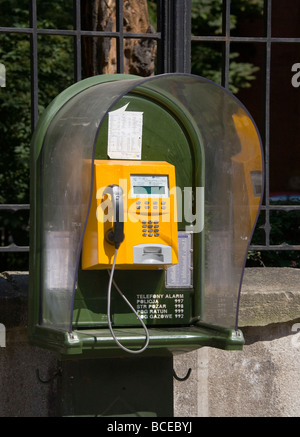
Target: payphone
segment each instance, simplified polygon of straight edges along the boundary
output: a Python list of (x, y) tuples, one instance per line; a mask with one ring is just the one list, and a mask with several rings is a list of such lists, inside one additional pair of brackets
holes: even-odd
[(115, 356), (129, 352), (150, 355), (176, 353), (206, 346), (240, 350), (245, 342), (238, 326), (239, 297), (247, 252), (261, 203), (263, 176), (261, 141), (253, 120), (241, 103), (223, 88), (201, 77), (184, 74), (167, 74), (144, 78), (128, 75), (103, 75), (84, 80), (67, 89), (54, 100), (40, 119), (32, 141), (31, 170), (31, 217), (29, 338), (33, 344), (53, 350), (62, 358)]
[(82, 256), (82, 269), (91, 269), (112, 268), (115, 249), (115, 247), (118, 251), (115, 267), (129, 269), (159, 269), (178, 262), (178, 245), (175, 167), (165, 162), (152, 161), (126, 161), (110, 160), (102, 161), (96, 160), (94, 164), (95, 182), (91, 208), (83, 241)]
[(148, 346), (149, 338), (148, 331), (140, 316), (120, 290), (119, 293), (127, 303), (141, 323), (146, 333), (146, 341), (144, 347), (136, 351), (124, 347), (115, 336), (111, 321), (111, 291), (115, 269), (160, 269), (178, 263), (178, 246), (176, 188), (174, 166), (165, 162), (104, 160), (95, 160), (94, 165), (94, 175), (92, 203), (84, 236), (82, 250), (82, 270), (99, 269), (109, 269), (110, 279), (107, 292), (108, 303), (107, 308), (108, 326), (116, 342), (121, 348), (130, 353), (140, 353)]

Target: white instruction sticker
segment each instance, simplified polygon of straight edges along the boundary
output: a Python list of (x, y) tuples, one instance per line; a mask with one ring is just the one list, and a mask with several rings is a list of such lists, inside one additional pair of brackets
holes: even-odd
[(111, 112), (109, 112), (108, 131), (108, 149), (107, 153), (110, 158), (115, 159), (134, 159), (141, 160), (142, 142), (143, 116), (143, 112), (126, 111), (129, 104), (128, 102), (126, 105), (119, 109)]

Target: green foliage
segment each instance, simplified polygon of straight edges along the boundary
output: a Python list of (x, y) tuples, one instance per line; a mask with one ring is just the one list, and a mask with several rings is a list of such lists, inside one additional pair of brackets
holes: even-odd
[(259, 71), (259, 67), (257, 67), (249, 63), (233, 61), (233, 60), (239, 57), (238, 53), (231, 53), (230, 55), (231, 63), (230, 61), (229, 80), (229, 87), (232, 93), (238, 94), (239, 89), (246, 88), (251, 88), (251, 81), (256, 80), (255, 72)]
[[(192, 0), (192, 32), (196, 35), (221, 35), (223, 30), (222, 18), (223, 10), (223, 0)], [(236, 29), (238, 20), (241, 15), (246, 15), (248, 18), (262, 15), (264, 7), (264, 0), (231, 0), (230, 30), (232, 31)]]
[[(221, 47), (219, 47), (219, 51), (216, 47), (209, 45), (198, 45), (193, 46), (192, 55), (192, 71), (193, 73), (209, 79), (221, 85), (222, 71), (222, 54)], [(236, 60), (240, 54), (236, 53), (230, 53), (229, 86), (230, 91), (236, 94), (242, 88), (251, 88), (251, 80), (255, 80), (255, 73), (260, 69), (250, 63), (240, 62)]]
[[(30, 36), (15, 34), (0, 34), (0, 62), (4, 64), (6, 69), (6, 88), (0, 89), (0, 142), (1, 152), (0, 173), (0, 203), (29, 203), (28, 191), (29, 183), (29, 158), (31, 131), (31, 82), (30, 59)], [(73, 82), (72, 64), (70, 60), (72, 56), (73, 44), (72, 39), (59, 36), (39, 37), (38, 45), (39, 67), (39, 111), (41, 112), (60, 91)], [(6, 11), (1, 18), (1, 25), (12, 26), (12, 19), (15, 26), (26, 27), (29, 20), (28, 1), (0, 1), (1, 10)], [(39, 27), (48, 28), (55, 26), (47, 19), (38, 22)], [(63, 2), (57, 2), (55, 12), (63, 16), (62, 9)]]
[(29, 165), (28, 161), (29, 155), (29, 144), (31, 131), (30, 114), (30, 74), (29, 51), (29, 38), (25, 38), (18, 35), (11, 36), (7, 35), (0, 35), (0, 56), (1, 62), (6, 66), (6, 88), (0, 89), (0, 143), (1, 151), (0, 172), (0, 203), (13, 203), (20, 202), (27, 200), (28, 177)]
[(149, 20), (150, 23), (156, 30), (157, 26), (157, 0), (149, 0), (147, 1)]
[(218, 0), (192, 0), (192, 33), (196, 35), (209, 35), (213, 34), (217, 35), (222, 33), (222, 1)]
[[(0, 171), (0, 203), (29, 203), (29, 164), (31, 133), (31, 77), (30, 54), (30, 37), (25, 34), (0, 34), (0, 62), (5, 65), (6, 73), (6, 88), (0, 88), (0, 146), (1, 150)], [(38, 42), (39, 112), (41, 112), (58, 93), (73, 83), (73, 39), (60, 36), (40, 36)], [(1, 244), (6, 245), (12, 242), (21, 245), (28, 245), (28, 215), (21, 212), (12, 213), (1, 213), (0, 229), (1, 233)], [(0, 0), (1, 17), (0, 22), (2, 26), (13, 27), (29, 27), (29, 21), (28, 0)], [(38, 27), (45, 28), (55, 28), (67, 21), (66, 17), (73, 17), (65, 2), (61, 0), (53, 2), (38, 2), (38, 10), (43, 19), (38, 21)], [(24, 254), (0, 254), (0, 269), (28, 269), (27, 263), (28, 257)], [(52, 14), (54, 23), (48, 18)]]
[[(222, 21), (223, 9), (222, 0), (192, 0), (192, 31), (193, 35), (208, 36), (219, 36), (223, 34), (223, 19)], [(192, 73), (199, 75), (212, 80), (217, 83), (221, 84), (222, 68), (222, 43), (194, 43), (192, 47)], [(230, 91), (236, 94), (241, 89), (250, 87), (252, 82), (255, 78), (255, 73), (260, 69), (252, 64), (239, 61), (239, 52), (230, 52), (229, 82), (229, 87)], [(263, 11), (263, 0), (232, 0), (231, 4), (230, 27), (231, 33), (236, 29), (239, 18), (243, 14), (247, 16), (260, 16)]]

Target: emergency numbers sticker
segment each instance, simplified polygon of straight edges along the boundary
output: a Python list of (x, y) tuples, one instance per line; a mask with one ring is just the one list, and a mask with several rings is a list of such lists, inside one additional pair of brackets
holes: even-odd
[(188, 232), (178, 232), (178, 264), (168, 268), (166, 271), (166, 288), (193, 288), (193, 278), (192, 274), (193, 270), (192, 259), (192, 255), (193, 251), (192, 246), (192, 234)]
[(107, 154), (112, 159), (133, 159), (141, 160), (142, 144), (143, 116), (143, 112), (126, 111), (129, 104), (128, 102), (125, 106), (109, 113), (108, 126), (108, 149)]

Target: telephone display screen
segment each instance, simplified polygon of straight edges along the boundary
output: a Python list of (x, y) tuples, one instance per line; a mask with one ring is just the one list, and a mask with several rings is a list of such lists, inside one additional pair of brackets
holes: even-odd
[(131, 193), (132, 197), (169, 197), (168, 182), (168, 175), (131, 175)]

